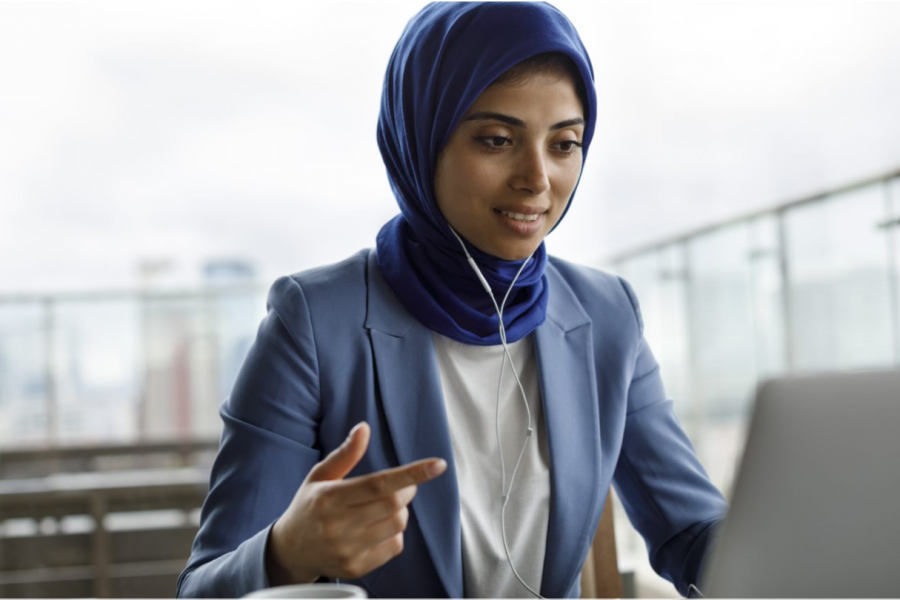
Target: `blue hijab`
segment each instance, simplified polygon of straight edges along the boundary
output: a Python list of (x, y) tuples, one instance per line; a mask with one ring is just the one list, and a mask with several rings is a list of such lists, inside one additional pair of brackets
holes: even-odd
[[(377, 132), (378, 142), (401, 214), (387, 223), (377, 235), (377, 260), (387, 282), (410, 313), (432, 330), (463, 343), (478, 345), (500, 345), (499, 322), (493, 303), (470, 266), (435, 199), (433, 182), (437, 157), (470, 105), (494, 80), (517, 63), (541, 53), (560, 52), (571, 58), (582, 76), (587, 100), (582, 152), (585, 159), (596, 121), (596, 98), (591, 61), (573, 25), (558, 9), (544, 2), (433, 2), (421, 10), (408, 24), (392, 53), (386, 73)], [(549, 292), (546, 274), (547, 253), (543, 241), (517, 280), (502, 314), (508, 343), (518, 341), (544, 322)], [(465, 243), (490, 285), (499, 305), (523, 262), (500, 259)]]

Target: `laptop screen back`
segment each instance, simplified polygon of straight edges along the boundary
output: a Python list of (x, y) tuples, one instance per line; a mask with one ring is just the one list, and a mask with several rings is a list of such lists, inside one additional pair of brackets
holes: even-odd
[(900, 371), (868, 371), (779, 379), (767, 382), (759, 390), (742, 461), (732, 496), (730, 513), (706, 567), (701, 592), (709, 597), (900, 597)]

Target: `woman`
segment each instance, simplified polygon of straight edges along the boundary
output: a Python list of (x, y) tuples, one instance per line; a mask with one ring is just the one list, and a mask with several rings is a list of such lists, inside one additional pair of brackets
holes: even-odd
[(597, 118), (591, 62), (573, 26), (558, 10), (545, 3), (431, 3), (410, 21), (391, 57), (385, 80), (377, 138), (401, 213), (380, 231), (375, 250), (365, 250), (338, 264), (279, 279), (270, 291), (267, 315), (228, 400), (220, 408), (224, 431), (192, 556), (178, 583), (178, 596), (239, 596), (270, 585), (337, 580), (359, 584), (375, 597), (578, 597), (581, 572), (611, 484), (615, 483), (630, 519), (645, 538), (654, 568), (685, 593), (696, 582), (711, 533), (728, 508), (698, 461), (665, 396), (656, 363), (644, 339), (638, 303), (628, 283), (614, 276), (547, 256), (543, 240), (565, 214), (580, 177)]

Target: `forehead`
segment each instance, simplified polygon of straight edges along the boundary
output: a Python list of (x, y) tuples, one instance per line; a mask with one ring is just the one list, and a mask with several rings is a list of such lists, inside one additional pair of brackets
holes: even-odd
[(504, 82), (492, 84), (479, 95), (466, 112), (466, 116), (479, 111), (489, 111), (507, 114), (526, 120), (543, 120), (556, 122), (562, 120), (585, 116), (574, 82), (566, 75), (552, 72), (531, 74), (525, 79), (511, 83)]

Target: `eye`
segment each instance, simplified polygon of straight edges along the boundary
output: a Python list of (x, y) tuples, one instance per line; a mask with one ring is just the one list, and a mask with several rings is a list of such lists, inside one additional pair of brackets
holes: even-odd
[(574, 154), (577, 148), (582, 148), (583, 144), (579, 142), (572, 140), (565, 140), (567, 141), (560, 142), (554, 145), (559, 147), (560, 151), (565, 154)]
[(504, 136), (477, 136), (473, 139), (490, 149), (499, 149), (512, 143), (512, 139)]

